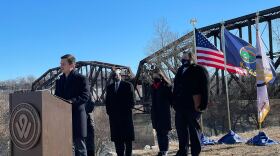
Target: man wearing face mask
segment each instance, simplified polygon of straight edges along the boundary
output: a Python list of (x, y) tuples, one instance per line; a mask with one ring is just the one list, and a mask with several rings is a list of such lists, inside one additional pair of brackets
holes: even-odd
[(132, 84), (121, 79), (121, 71), (117, 68), (112, 75), (114, 82), (107, 87), (106, 100), (105, 102), (106, 106), (106, 110), (109, 117), (110, 129), (111, 135), (111, 139), (115, 144), (116, 152), (118, 156), (132, 156), (132, 142), (135, 138), (134, 133), (134, 129), (132, 117), (132, 110), (135, 104), (134, 88)]
[(176, 113), (175, 116), (175, 124), (178, 136), (179, 144), (179, 149), (176, 156), (187, 156), (188, 151), (189, 147), (189, 139), (191, 143), (191, 153), (193, 156), (197, 156), (201, 153), (200, 132), (200, 126), (198, 120), (200, 117), (202, 111), (205, 110), (208, 102), (208, 92), (209, 88), (208, 86), (209, 76), (207, 70), (203, 67), (199, 65), (195, 64), (194, 54), (190, 53), (183, 53), (182, 60), (182, 66), (178, 70), (175, 77), (174, 82), (173, 97), (174, 95), (174, 103), (173, 107)]
[(169, 144), (168, 134), (171, 129), (171, 117), (170, 108), (172, 101), (172, 89), (171, 84), (165, 76), (160, 70), (155, 70), (152, 75), (153, 79), (153, 83), (151, 87), (152, 106), (151, 111), (151, 116), (153, 128), (156, 130), (157, 137), (159, 149), (160, 150), (157, 156), (167, 156), (168, 152)]

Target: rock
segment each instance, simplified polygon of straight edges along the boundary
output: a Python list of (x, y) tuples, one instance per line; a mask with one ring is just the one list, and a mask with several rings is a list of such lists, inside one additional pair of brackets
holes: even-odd
[(146, 145), (144, 148), (144, 150), (149, 150), (153, 148), (149, 145)]
[(157, 149), (159, 147), (157, 146), (151, 146), (151, 149)]

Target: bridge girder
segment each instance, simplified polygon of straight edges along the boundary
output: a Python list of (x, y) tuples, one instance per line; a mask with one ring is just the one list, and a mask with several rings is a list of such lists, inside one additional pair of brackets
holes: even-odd
[[(110, 84), (112, 79), (111, 75), (112, 71), (116, 68), (120, 69), (121, 71), (122, 78), (128, 81), (132, 81), (134, 76), (130, 68), (130, 67), (119, 65), (94, 61), (80, 61), (76, 63), (76, 70), (80, 73), (85, 76), (89, 79), (90, 86), (90, 90), (92, 94), (93, 98), (97, 105), (102, 105), (104, 102), (104, 97), (106, 92), (106, 88), (108, 84)], [(55, 82), (59, 77), (62, 74), (60, 70), (60, 67), (56, 67), (51, 69), (50, 69), (46, 72), (40, 77), (32, 84), (32, 90), (36, 90), (49, 89), (54, 95), (55, 86)]]

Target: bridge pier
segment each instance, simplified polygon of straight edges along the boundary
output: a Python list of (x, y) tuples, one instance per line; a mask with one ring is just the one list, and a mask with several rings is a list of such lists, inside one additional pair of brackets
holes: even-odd
[(135, 141), (133, 145), (133, 149), (143, 149), (146, 145), (153, 146), (155, 145), (155, 138), (154, 136), (152, 124), (150, 114), (149, 114), (138, 113), (133, 115), (134, 124), (135, 136)]

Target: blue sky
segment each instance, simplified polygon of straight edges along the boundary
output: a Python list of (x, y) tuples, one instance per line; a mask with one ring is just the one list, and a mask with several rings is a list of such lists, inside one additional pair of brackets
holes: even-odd
[(60, 58), (63, 54), (70, 53), (74, 54), (79, 61), (99, 61), (130, 66), (135, 74), (139, 61), (146, 57), (146, 47), (148, 43), (154, 36), (154, 24), (160, 19), (165, 18), (172, 31), (180, 34), (180, 36), (193, 28), (188, 21), (195, 17), (198, 21), (197, 28), (205, 26), (258, 11), (274, 7), (279, 5), (279, 0), (214, 0), (210, 1), (204, 0), (189, 1), (185, 0), (82, 0), (78, 1), (64, 0), (1, 0), (0, 5), (0, 80), (14, 79), (18, 77), (24, 77), (30, 75), (38, 77), (50, 68), (55, 67), (59, 65)]

